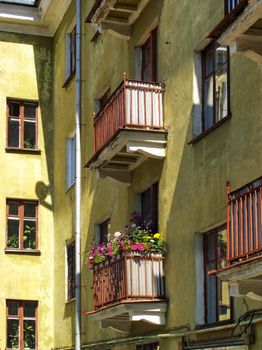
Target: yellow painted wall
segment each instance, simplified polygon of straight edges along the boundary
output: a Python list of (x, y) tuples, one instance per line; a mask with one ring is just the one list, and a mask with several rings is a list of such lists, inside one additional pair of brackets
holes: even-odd
[[(50, 349), (53, 345), (53, 235), (53, 144), (52, 95), (52, 39), (38, 37), (0, 33), (0, 116), (1, 120), (0, 137), (0, 160), (1, 164), (0, 173), (1, 180), (0, 187), (0, 219), (1, 223), (0, 248), (0, 273), (1, 277), (0, 292), (0, 349), (4, 349), (6, 345), (6, 299), (34, 300), (39, 302), (39, 320), (38, 324), (39, 350)], [(6, 198), (34, 199), (39, 201), (39, 248), (41, 252), (41, 256), (34, 256), (18, 254), (5, 254), (6, 212)], [(6, 97), (34, 100), (38, 100), (40, 105), (39, 126), (39, 147), (42, 154), (7, 153), (5, 149), (6, 145)]]

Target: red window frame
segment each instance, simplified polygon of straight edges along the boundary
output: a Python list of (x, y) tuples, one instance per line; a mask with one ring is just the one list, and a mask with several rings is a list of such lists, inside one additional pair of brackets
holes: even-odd
[[(148, 81), (155, 82), (157, 79), (157, 28), (151, 32), (149, 37), (146, 41), (141, 47), (142, 54), (141, 71), (141, 79), (144, 81)], [(145, 73), (148, 67), (149, 67), (150, 71), (150, 79), (145, 78)], [(148, 61), (146, 61), (146, 52), (148, 49), (150, 53)]]
[[(220, 121), (230, 116), (230, 58), (229, 47), (226, 47), (227, 51), (227, 61), (220, 66), (216, 70), (216, 49), (221, 46), (217, 41), (212, 41), (202, 52), (202, 132), (204, 132), (210, 128), (212, 128), (215, 124), (219, 124)], [(216, 73), (220, 71), (220, 69), (226, 67), (227, 69), (227, 92), (226, 90), (227, 98), (227, 115), (219, 119), (217, 116), (216, 100), (217, 96), (216, 89)], [(212, 77), (213, 79), (213, 85), (212, 89), (213, 97), (213, 109), (212, 113), (213, 117), (212, 124), (206, 127), (207, 121), (207, 116), (205, 112), (205, 106), (207, 98), (205, 91), (205, 82)], [(209, 74), (206, 74), (207, 65), (207, 61), (206, 57), (210, 52), (212, 55), (212, 60), (213, 68)]]
[[(38, 150), (38, 121), (39, 107), (39, 103), (36, 101), (27, 100), (7, 99), (7, 111), (6, 116), (7, 120), (6, 129), (6, 136), (7, 134), (6, 142), (7, 148), (26, 150)], [(32, 123), (32, 119), (28, 118), (26, 118), (25, 113), (25, 105), (27, 104), (31, 104), (35, 106), (35, 145), (32, 147), (25, 147), (24, 132), (25, 121), (30, 120)], [(19, 146), (17, 147), (13, 146), (9, 146), (9, 123), (11, 119), (17, 120), (19, 123)], [(19, 104), (19, 116), (14, 116), (10, 115), (10, 104), (13, 104), (11, 103), (18, 104)]]
[(75, 298), (75, 242), (73, 242), (67, 245), (67, 300), (69, 301)]
[[(39, 349), (38, 348), (38, 301), (34, 301), (28, 300), (29, 301), (22, 300), (24, 301), (18, 300), (6, 300), (6, 350), (12, 350), (12, 348), (8, 348), (8, 325), (7, 327), (8, 320), (18, 320), (19, 324), (19, 350), (24, 350), (24, 341), (23, 337), (24, 337), (23, 331), (24, 327), (24, 321), (29, 320), (35, 321), (35, 350)], [(35, 305), (35, 317), (28, 317), (24, 316), (24, 308), (26, 303), (34, 303)], [(9, 315), (9, 303), (13, 303), (11, 302), (18, 303), (18, 315)]]
[[(220, 312), (226, 305), (222, 305), (222, 287), (222, 282), (215, 274), (209, 275), (210, 271), (219, 269), (226, 261), (226, 246), (222, 247), (218, 242), (219, 239), (218, 236), (220, 232), (225, 231), (226, 233), (226, 224), (224, 224), (204, 234), (203, 241), (204, 263), (204, 281), (205, 313), (205, 324), (211, 325), (212, 324), (218, 324), (232, 322), (233, 314), (233, 305), (232, 298), (230, 298), (230, 317), (225, 320), (219, 320)], [(216, 319), (212, 322), (209, 318), (209, 312), (211, 311), (208, 304), (208, 297), (209, 299), (208, 290), (208, 283), (213, 283), (215, 287), (216, 295), (216, 299), (215, 306), (213, 303), (211, 307), (215, 307)], [(208, 239), (212, 236), (214, 236), (213, 244), (214, 251), (214, 255), (209, 252), (213, 249), (208, 244)], [(209, 254), (213, 255), (213, 257), (209, 258)]]
[[(23, 250), (30, 251), (37, 251), (38, 249), (39, 244), (38, 233), (38, 212), (39, 210), (38, 205), (38, 201), (32, 200), (10, 199), (10, 198), (6, 200), (6, 250), (15, 250), (19, 251)], [(20, 221), (19, 222), (19, 236), (18, 241), (19, 245), (18, 248), (13, 248), (8, 246), (8, 219), (13, 220), (11, 219)], [(26, 220), (35, 222), (35, 248), (24, 248), (24, 221), (27, 221)], [(31, 203), (35, 204), (35, 217), (25, 217), (24, 213), (24, 209), (25, 203)], [(10, 203), (17, 203), (18, 205), (18, 215), (12, 215), (9, 211)]]

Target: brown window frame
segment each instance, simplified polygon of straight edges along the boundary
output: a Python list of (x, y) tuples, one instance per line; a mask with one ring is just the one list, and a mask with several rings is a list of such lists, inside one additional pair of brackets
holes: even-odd
[[(39, 239), (38, 235), (39, 235), (38, 229), (39, 213), (39, 205), (38, 201), (34, 200), (20, 199), (16, 199), (8, 198), (6, 201), (6, 251), (19, 252), (19, 251), (28, 252), (34, 252), (38, 251), (39, 247)], [(34, 203), (35, 205), (35, 220), (32, 219), (32, 217), (28, 217), (28, 220), (33, 221), (35, 221), (36, 230), (35, 231), (35, 248), (24, 248), (24, 222), (26, 218), (24, 215), (24, 204), (26, 203)], [(15, 219), (19, 221), (19, 235), (18, 239), (19, 247), (17, 248), (9, 247), (8, 244), (8, 222), (9, 218), (11, 219)], [(10, 215), (9, 212), (9, 203), (18, 203), (18, 215)]]
[[(6, 350), (12, 350), (12, 348), (8, 348), (8, 329), (7, 324), (9, 319), (10, 321), (11, 319), (20, 321), (19, 322), (19, 350), (23, 350), (25, 349), (23, 343), (23, 337), (24, 321), (27, 320), (34, 320), (35, 322), (35, 350), (39, 349), (38, 348), (38, 301), (26, 300), (19, 300), (7, 299), (6, 302)], [(26, 303), (34, 303), (35, 305), (35, 317), (25, 317), (24, 314), (24, 307)], [(18, 303), (18, 315), (9, 315), (9, 308), (8, 303), (12, 303), (10, 302), (14, 302)]]
[(76, 241), (72, 242), (66, 246), (67, 252), (67, 301), (69, 301), (75, 299), (75, 242)]
[[(201, 52), (202, 66), (202, 133), (206, 132), (210, 129), (214, 128), (215, 125), (219, 125), (222, 121), (227, 119), (231, 115), (230, 108), (230, 58), (229, 47), (227, 47), (227, 61), (223, 65), (216, 69), (216, 49), (220, 46), (216, 40), (214, 40)], [(216, 96), (216, 73), (223, 67), (227, 67), (227, 115), (217, 120)], [(205, 91), (205, 83), (211, 76), (213, 79), (213, 90), (212, 88), (213, 96), (213, 120), (212, 125), (206, 127), (206, 123), (207, 117), (205, 114), (205, 104), (206, 100)], [(207, 65), (206, 57), (209, 52), (213, 53), (212, 54), (213, 62), (213, 68), (212, 73), (206, 74), (206, 69)]]
[(141, 204), (141, 216), (142, 216), (144, 220), (146, 220), (144, 208), (145, 207), (144, 202), (145, 204), (145, 197), (147, 193), (150, 193), (150, 218), (152, 222), (152, 229), (155, 233), (156, 232), (158, 231), (158, 227), (159, 221), (158, 223), (159, 206), (158, 202), (159, 192), (159, 183), (157, 182), (153, 184), (146, 190), (141, 193), (140, 192)]
[[(226, 224), (224, 224), (207, 232), (203, 236), (204, 271), (204, 297), (205, 319), (205, 324), (208, 325), (222, 324), (229, 323), (233, 321), (233, 301), (230, 297), (230, 317), (226, 320), (219, 320), (219, 308), (223, 306), (221, 304), (218, 296), (221, 296), (222, 290), (221, 288), (222, 286), (221, 282), (217, 276), (213, 275), (209, 275), (209, 272), (221, 268), (222, 264), (226, 262), (226, 251), (224, 252), (225, 256), (223, 257), (217, 252), (221, 252), (221, 249), (218, 249), (218, 233), (226, 230)], [(213, 322), (209, 322), (208, 317), (208, 294), (207, 279), (210, 278), (215, 278), (216, 302), (215, 306), (216, 310), (216, 320)], [(215, 258), (210, 260), (208, 258), (208, 246), (207, 237), (212, 235), (216, 236), (215, 237)], [(214, 269), (208, 269), (208, 265), (214, 265)]]
[(108, 241), (108, 237), (110, 234), (110, 225), (111, 221), (110, 218), (106, 220), (105, 220), (99, 224), (99, 243), (107, 243)]
[[(38, 144), (39, 140), (38, 131), (38, 123), (39, 105), (38, 101), (32, 100), (24, 100), (8, 98), (7, 100), (6, 125), (6, 145), (7, 149), (21, 150), (26, 151), (35, 151), (39, 150), (39, 146)], [(24, 112), (24, 108), (25, 104), (31, 104), (35, 105), (35, 143), (34, 147), (30, 148), (31, 147), (25, 147), (24, 132), (24, 124), (27, 118), (25, 116)], [(19, 146), (17, 147), (13, 146), (9, 146), (9, 120), (11, 119), (17, 119), (19, 122)], [(9, 107), (11, 103), (15, 103), (20, 105), (19, 110), (19, 117), (15, 116), (11, 116), (9, 112), (10, 111), (10, 107)]]
[[(145, 81), (145, 77), (144, 76), (146, 68), (150, 65), (150, 77), (149, 81), (152, 82), (156, 82), (157, 80), (157, 28), (155, 28), (150, 34), (148, 38), (145, 42), (141, 47), (141, 53), (142, 57), (141, 66), (141, 80)], [(150, 50), (150, 54), (149, 61), (145, 63), (145, 51), (149, 48)]]

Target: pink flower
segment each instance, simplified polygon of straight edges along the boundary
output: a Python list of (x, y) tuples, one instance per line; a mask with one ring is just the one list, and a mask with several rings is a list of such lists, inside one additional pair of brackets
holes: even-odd
[(144, 250), (144, 246), (142, 244), (138, 243), (134, 244), (132, 246), (133, 251), (134, 250), (143, 251)]
[(110, 253), (111, 252), (115, 249), (111, 246), (108, 246), (107, 249)]
[(121, 247), (123, 247), (123, 243), (120, 241), (118, 241), (118, 245)]
[(111, 251), (108, 255), (109, 257), (113, 257), (113, 253)]

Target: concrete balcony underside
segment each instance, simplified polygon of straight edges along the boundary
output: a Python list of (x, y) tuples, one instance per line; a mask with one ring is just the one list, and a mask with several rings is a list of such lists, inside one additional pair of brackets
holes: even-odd
[(86, 21), (93, 24), (97, 25), (97, 29), (101, 32), (106, 31), (117, 37), (125, 39), (129, 39), (131, 36), (131, 26), (139, 16), (142, 11), (145, 7), (148, 4), (149, 0), (97, 0), (91, 9)]
[(245, 56), (257, 62), (262, 62), (262, 0), (250, 0), (245, 8), (236, 18), (221, 34), (218, 40), (221, 44), (230, 46), (230, 50), (231, 54), (240, 54)]
[(161, 301), (156, 300), (152, 301), (152, 300), (137, 301), (131, 300), (132, 301), (125, 300), (125, 301), (108, 306), (101, 309), (84, 313), (94, 320), (97, 321), (100, 328), (112, 328), (122, 332), (130, 332), (131, 328), (132, 322), (137, 321), (142, 321), (156, 325), (164, 325), (166, 322), (166, 318), (165, 316), (167, 308), (167, 301), (159, 300)]
[(230, 287), (230, 295), (234, 297), (248, 296), (250, 298), (255, 300), (262, 301), (262, 255), (254, 258), (247, 260), (231, 265), (224, 269), (218, 271), (217, 276), (223, 280), (228, 282)]
[(89, 168), (96, 171), (99, 178), (110, 177), (118, 181), (130, 184), (132, 177), (132, 171), (149, 158), (162, 159), (165, 157), (165, 149), (167, 141), (167, 133), (164, 131), (153, 131), (137, 129), (126, 129), (119, 130), (118, 134), (103, 149), (92, 157), (88, 164)]

